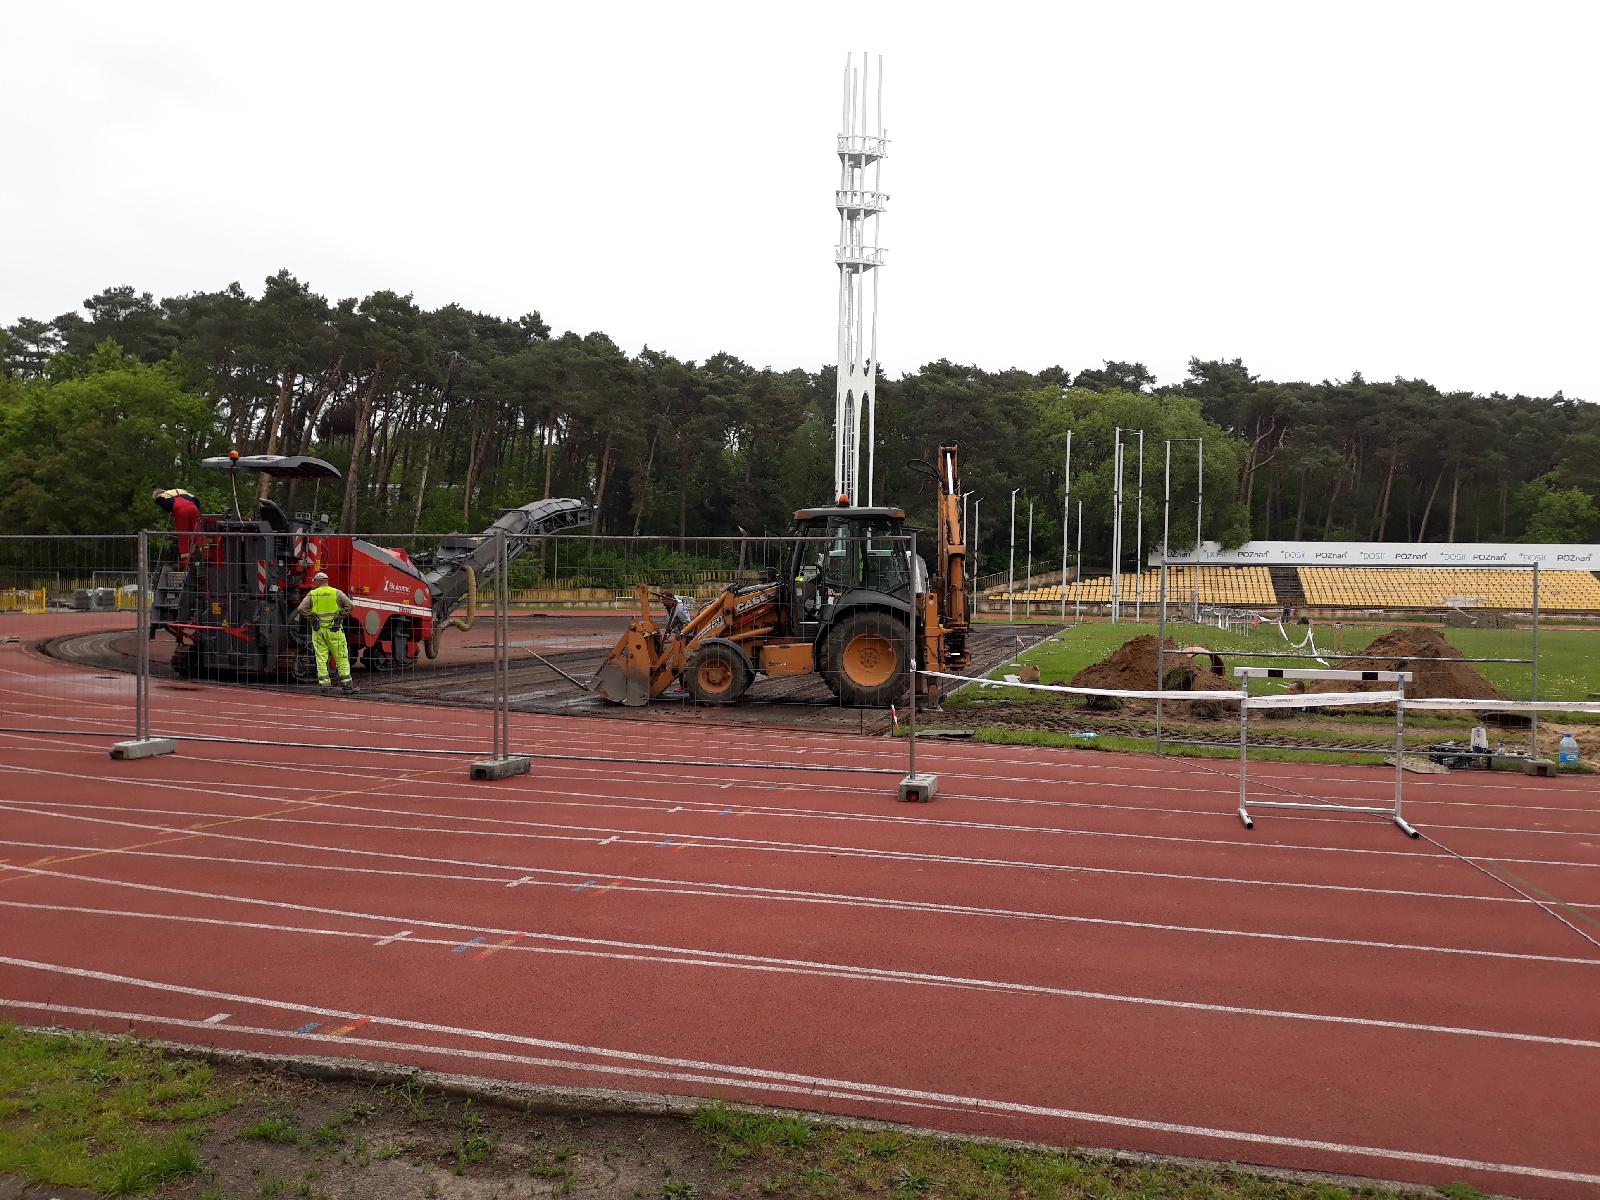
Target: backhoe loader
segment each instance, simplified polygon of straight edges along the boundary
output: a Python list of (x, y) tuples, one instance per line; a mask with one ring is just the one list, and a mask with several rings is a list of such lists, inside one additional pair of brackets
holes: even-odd
[[(911, 555), (904, 511), (897, 507), (829, 506), (796, 511), (786, 561), (774, 579), (730, 587), (708, 603), (678, 633), (669, 635), (651, 617), (651, 590), (643, 584), (635, 589), (640, 613), (611, 650), (590, 686), (595, 693), (619, 705), (643, 706), (680, 680), (690, 697), (703, 704), (735, 704), (757, 679), (820, 674), (842, 704), (882, 707), (902, 700), (910, 684), (914, 645), (920, 667), (957, 673), (969, 662), (966, 640), (970, 626), (956, 444), (941, 445), (936, 466), (919, 461), (911, 466), (937, 481), (936, 527), (931, 545), (919, 537), (916, 556)], [(937, 682), (920, 680), (918, 695), (937, 700)], [(932, 578), (922, 555), (931, 552)]]

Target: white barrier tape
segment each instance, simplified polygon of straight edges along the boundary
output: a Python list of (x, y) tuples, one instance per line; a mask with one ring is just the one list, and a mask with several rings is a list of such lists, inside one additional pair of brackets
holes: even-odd
[[(1249, 697), (1242, 691), (1141, 690), (1089, 688), (1024, 682), (1015, 677), (1000, 679), (969, 677), (938, 671), (917, 671), (919, 675), (986, 687), (1006, 687), (1060, 694), (1135, 699), (1159, 699), (1190, 702), (1241, 701), (1249, 708), (1302, 708), (1392, 704), (1403, 700), (1398, 691), (1343, 693), (1288, 693)], [(1434, 698), (1403, 698), (1405, 709), (1460, 710), (1491, 710), (1600, 713), (1600, 701), (1529, 701)]]
[(1425, 699), (1406, 699), (1406, 709), (1434, 709), (1596, 713), (1600, 711), (1600, 701), (1537, 701), (1429, 698)]
[[(1402, 698), (1398, 691), (1356, 693), (1290, 693), (1251, 697), (1243, 702), (1247, 708), (1296, 708), (1350, 706), (1395, 703)], [(1412, 707), (1412, 702), (1406, 701), (1407, 708)]]
[(920, 671), (923, 676), (952, 680), (988, 687), (1009, 687), (1063, 694), (1138, 699), (1158, 699), (1188, 701), (1231, 701), (1245, 699), (1245, 693), (1241, 691), (1133, 690), (1074, 687), (1063, 685), (1051, 685), (1023, 682), (1019, 680), (965, 677), (945, 672)]
[(1307, 626), (1305, 636), (1298, 642), (1294, 642), (1289, 639), (1281, 620), (1275, 620), (1274, 622), (1285, 642), (1292, 649), (1304, 649), (1309, 646), (1315, 654), (1315, 648), (1312, 639), (1313, 635), (1311, 626)]

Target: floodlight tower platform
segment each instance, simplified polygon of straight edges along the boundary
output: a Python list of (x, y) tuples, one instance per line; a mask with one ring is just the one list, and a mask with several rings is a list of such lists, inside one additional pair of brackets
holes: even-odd
[[(836, 393), (835, 496), (847, 497), (850, 504), (872, 506), (875, 459), (875, 416), (877, 305), (877, 268), (884, 264), (885, 251), (879, 244), (879, 221), (889, 198), (881, 189), (881, 165), (889, 147), (882, 120), (882, 61), (879, 55), (876, 93), (871, 93), (870, 61), (864, 52), (859, 72), (849, 56), (844, 71), (842, 130), (835, 140), (841, 171), (834, 202), (841, 223), (834, 256), (839, 273)], [(867, 468), (864, 480), (861, 475), (862, 412), (866, 415)]]

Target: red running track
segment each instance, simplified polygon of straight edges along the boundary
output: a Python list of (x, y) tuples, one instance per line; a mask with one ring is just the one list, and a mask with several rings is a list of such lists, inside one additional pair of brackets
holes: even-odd
[[(1412, 842), (1379, 820), (1262, 810), (1252, 833), (1236, 822), (1236, 779), (1211, 764), (1017, 748), (923, 744), (918, 764), (941, 774), (941, 798), (927, 807), (894, 803), (904, 745), (816, 733), (533, 717), (515, 720), (515, 744), (549, 753), (526, 779), (469, 783), (465, 753), (486, 748), (486, 713), (156, 683), (156, 731), (451, 750), (431, 755), (185, 741), (176, 756), (114, 764), (105, 746), (128, 723), (126, 682), (94, 678), (14, 644), (0, 648), (0, 724), (58, 731), (0, 735), (0, 1016), (279, 1052), (334, 1053), (545, 1084), (719, 1096), (1056, 1143), (1098, 1145), (1439, 1183), (1462, 1178), (1490, 1192), (1556, 1197), (1600, 1195), (1600, 893), (1600, 789), (1582, 779), (1408, 778), (1408, 815), (1435, 841)], [(1384, 794), (1386, 771), (1260, 765), (1251, 779), (1262, 798), (1283, 787), (1335, 800)]]

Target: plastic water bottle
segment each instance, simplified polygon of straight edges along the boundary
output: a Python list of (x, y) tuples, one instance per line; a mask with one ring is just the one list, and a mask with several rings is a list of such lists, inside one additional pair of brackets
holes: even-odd
[(1571, 732), (1564, 732), (1560, 738), (1558, 754), (1558, 762), (1561, 767), (1577, 766), (1579, 760), (1579, 748), (1575, 738)]

